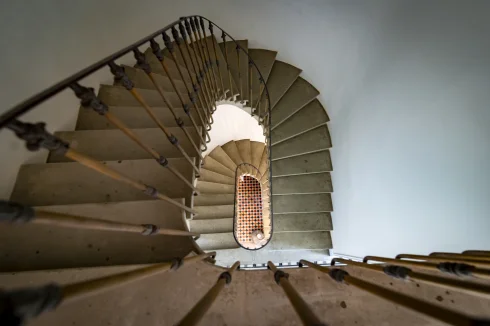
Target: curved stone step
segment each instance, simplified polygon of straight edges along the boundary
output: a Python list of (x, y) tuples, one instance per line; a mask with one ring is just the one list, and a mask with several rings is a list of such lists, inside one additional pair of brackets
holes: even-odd
[[(181, 69), (184, 79), (182, 79), (177, 67), (177, 65), (172, 59), (165, 57), (164, 61), (168, 69), (170, 74), (174, 80), (182, 80), (188, 82), (186, 83), (191, 83), (187, 69), (183, 66), (179, 65), (180, 70)], [(151, 48), (148, 48), (145, 52), (145, 56), (152, 70), (162, 75), (166, 76), (165, 70), (163, 69), (162, 65), (152, 52)], [(192, 76), (196, 76), (192, 73), (191, 74)]]
[(204, 181), (216, 183), (220, 183), (224, 184), (233, 185), (235, 184), (235, 179), (206, 169), (201, 168), (200, 173), (199, 181)]
[[(98, 96), (107, 106), (132, 106), (141, 107), (141, 114), (145, 113), (144, 109), (128, 90), (121, 86), (107, 85), (100, 85)], [(167, 107), (160, 94), (155, 90), (136, 88), (134, 88), (141, 96), (150, 107)], [(179, 99), (176, 93), (172, 92), (165, 92), (166, 97), (173, 107), (181, 107)]]
[[(60, 205), (147, 200), (152, 198), (126, 184), (103, 175), (76, 162), (67, 163), (31, 164), (21, 166), (16, 182), (10, 200), (33, 206)], [(143, 159), (141, 160), (109, 161), (103, 163), (121, 173), (154, 187), (162, 193), (172, 198), (185, 198), (187, 207), (192, 205), (192, 192), (190, 188), (168, 170), (162, 167), (154, 159)], [(191, 183), (194, 178), (194, 171), (188, 162), (182, 158), (171, 158), (168, 163), (173, 166)]]
[[(244, 52), (240, 50), (240, 71), (238, 68), (238, 60), (236, 46), (235, 42), (227, 41), (225, 45), (223, 42), (219, 43), (220, 48), (223, 54), (225, 50), (225, 47), (228, 52), (228, 63), (231, 70), (232, 76), (237, 87), (234, 89), (235, 93), (241, 93), (241, 89), (243, 91), (239, 98), (241, 100), (248, 100), (249, 95), (248, 86), (248, 57)], [(235, 41), (248, 53), (248, 40), (237, 40)]]
[(298, 232), (276, 233), (274, 234), (272, 239), (267, 247), (268, 250), (296, 250), (300, 248), (303, 249), (332, 249), (332, 242), (330, 232), (326, 231), (314, 231), (312, 232)]
[(206, 194), (234, 194), (234, 185), (225, 184), (202, 181), (198, 181), (197, 186), (197, 188), (201, 193)]
[(296, 175), (317, 172), (325, 172), (332, 171), (332, 164), (329, 149), (325, 150), (319, 151), (313, 153), (295, 156), (283, 159), (272, 161), (272, 170), (273, 176), (279, 176)]
[[(151, 79), (143, 70), (129, 66), (123, 65), (126, 73), (133, 83), (136, 88), (157, 90)], [(155, 80), (158, 84), (164, 91), (171, 92), (176, 92), (167, 76), (158, 71), (153, 71)], [(187, 94), (187, 90), (186, 86), (182, 80), (178, 79), (174, 79), (174, 82), (177, 88), (177, 90), (182, 96), (184, 100), (188, 100)]]
[(203, 251), (212, 251), (216, 249), (230, 249), (239, 247), (233, 236), (233, 233), (229, 232), (230, 233), (218, 233), (204, 234), (196, 241)]
[[(146, 237), (139, 234), (120, 232), (103, 231), (56, 227), (50, 225), (24, 224), (16, 227), (8, 225), (0, 225), (0, 251), (2, 255), (0, 267), (0, 272), (7, 272), (81, 267), (156, 263), (187, 255), (193, 248), (189, 237), (154, 236)], [(144, 200), (138, 201), (47, 206), (39, 207), (43, 210), (133, 224), (154, 224), (162, 228), (181, 230), (186, 230), (183, 211), (175, 206), (160, 200)], [(174, 199), (183, 204), (185, 199)]]
[(195, 232), (202, 234), (219, 233), (229, 233), (233, 231), (233, 217), (228, 218), (208, 219), (204, 220), (194, 219), (190, 221), (190, 231)]
[(272, 160), (280, 159), (298, 155), (305, 154), (327, 149), (332, 146), (329, 132), (327, 125), (321, 125), (321, 126), (275, 144), (272, 147)]
[[(121, 121), (129, 128), (133, 129), (152, 128), (156, 128), (157, 126), (156, 122), (144, 111), (142, 107), (128, 106), (113, 106), (108, 109), (113, 115)], [(77, 121), (76, 130), (96, 130), (119, 129), (103, 116), (92, 110), (80, 108)], [(178, 127), (176, 120), (167, 107), (152, 107), (153, 111), (159, 120), (163, 122), (166, 127)], [(180, 117), (184, 123), (184, 126), (193, 126), (190, 119), (181, 107), (175, 107), (174, 109), (178, 117)], [(200, 126), (201, 122), (195, 108), (191, 108), (190, 112), (196, 123), (196, 125)]]
[(259, 169), (259, 170), (253, 169), (254, 174), (253, 175), (259, 179), (261, 178), (260, 172), (260, 165), (262, 157), (262, 155), (264, 152), (265, 148), (265, 144), (261, 142), (252, 141), (250, 142), (251, 150), (251, 163), (255, 168)]
[(332, 192), (333, 191), (330, 173), (317, 173), (297, 175), (281, 177), (272, 177), (272, 187), (274, 195), (287, 194), (297, 194), (320, 193)]
[[(235, 165), (235, 170), (237, 166), (243, 163), (245, 163), (242, 158), (239, 151), (235, 141), (231, 141), (227, 143), (221, 146), (221, 147), (228, 157), (232, 160)], [(241, 170), (246, 171), (242, 166)]]
[(208, 156), (213, 158), (215, 160), (229, 169), (234, 172), (235, 171), (237, 166), (234, 162), (223, 149), (221, 146), (219, 146), (212, 150)]
[[(274, 107), (291, 86), (298, 77), (302, 70), (294, 66), (284, 62), (276, 60), (273, 66), (267, 82), (267, 87), (269, 91), (271, 107), (272, 110)], [(261, 105), (262, 109), (266, 107), (264, 101)], [(265, 101), (265, 94), (263, 94), (263, 100)]]
[[(272, 140), (272, 144), (274, 144), (297, 135), (316, 127), (329, 121), (329, 118), (325, 110), (318, 100), (319, 99), (315, 99), (309, 103), (284, 121), (272, 130), (271, 134)], [(274, 121), (274, 116), (276, 112), (272, 116)]]
[(282, 232), (312, 231), (329, 231), (333, 230), (331, 215), (329, 212), (316, 212), (312, 213), (297, 213), (275, 214), (273, 215), (274, 227), (274, 234)]
[[(248, 53), (258, 68), (261, 73), (265, 83), (267, 82), (269, 76), (277, 54), (277, 52), (264, 49), (249, 49)], [(252, 74), (252, 104), (254, 108), (260, 95), (260, 89), (259, 76), (253, 67)]]
[[(72, 148), (97, 160), (106, 161), (149, 159), (153, 157), (135, 142), (119, 130), (82, 130), (84, 131), (62, 132), (57, 132), (55, 135), (68, 142)], [(134, 129), (132, 130), (144, 143), (152, 148), (161, 155), (166, 158), (173, 158), (184, 157), (181, 153), (166, 137), (162, 130), (158, 128), (149, 128), (147, 129)], [(197, 155), (196, 151), (182, 129), (173, 127), (168, 129), (179, 141), (179, 143), (187, 154), (192, 157)], [(51, 151), (47, 162), (71, 162), (71, 160), (61, 155)], [(185, 127), (198, 147), (200, 143), (200, 139), (194, 128), (190, 127)]]
[[(226, 218), (232, 218), (234, 214), (234, 204), (228, 204), (226, 205), (219, 205), (205, 206), (201, 206), (195, 205), (195, 209), (198, 215), (195, 219), (204, 220), (204, 219), (208, 220)], [(212, 224), (212, 221), (207, 222)]]
[(287, 119), (317, 97), (319, 95), (319, 91), (308, 82), (299, 76), (273, 108), (272, 113), (271, 128), (272, 130), (277, 127)]
[(274, 210), (274, 214), (279, 213), (293, 213), (316, 212), (328, 212), (333, 211), (331, 197), (330, 193), (323, 193), (321, 194), (307, 194), (285, 195), (273, 195), (272, 198), (273, 206)]
[(207, 170), (215, 172), (234, 179), (235, 175), (234, 171), (231, 170), (208, 155), (204, 158), (203, 162), (204, 162), (203, 168), (207, 169)]
[[(242, 160), (242, 162), (250, 164), (252, 163), (251, 154), (251, 149), (250, 140), (248, 139), (243, 139), (241, 140), (235, 141), (239, 154)], [(244, 168), (247, 172), (254, 176), (256, 170), (249, 166), (245, 165)]]
[(197, 196), (194, 197), (194, 203), (195, 207), (200, 206), (226, 205), (234, 205), (234, 193), (232, 194), (201, 194)]

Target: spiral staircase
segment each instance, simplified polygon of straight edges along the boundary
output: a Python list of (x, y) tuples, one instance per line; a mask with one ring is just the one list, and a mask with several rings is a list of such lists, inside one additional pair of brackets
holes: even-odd
[[(377, 325), (381, 324), (414, 325), (490, 325), (480, 317), (488, 315), (490, 290), (490, 252), (472, 251), (461, 253), (434, 253), (429, 256), (401, 254), (394, 259), (367, 255), (363, 262), (330, 256), (332, 221), (330, 137), (326, 110), (317, 98), (319, 91), (301, 76), (301, 69), (277, 59), (274, 50), (249, 48), (247, 40), (235, 40), (222, 29), (222, 43), (212, 34), (217, 25), (201, 16), (185, 17), (38, 94), (0, 117), (0, 127), (9, 129), (32, 150), (49, 149), (46, 163), (21, 165), (10, 200), (0, 201), (0, 272), (0, 325), (21, 325), (28, 321), (33, 325), (135, 325), (139, 324), (218, 325), (325, 325), (321, 320), (339, 324)], [(20, 121), (23, 114), (69, 87), (81, 103), (75, 130), (48, 133), (44, 124)], [(231, 104), (251, 115), (262, 128), (265, 140), (232, 139), (208, 149), (213, 131), (213, 114), (221, 104)], [(82, 79), (100, 69), (109, 67), (115, 83), (100, 85), (97, 93), (81, 84)], [(115, 61), (132, 51), (136, 62), (121, 65)], [(155, 274), (170, 272), (155, 282)], [(414, 281), (395, 284), (394, 278)], [(163, 50), (155, 37), (162, 35)], [(289, 267), (289, 274), (277, 267)], [(208, 23), (209, 36), (205, 30), (204, 21)]]

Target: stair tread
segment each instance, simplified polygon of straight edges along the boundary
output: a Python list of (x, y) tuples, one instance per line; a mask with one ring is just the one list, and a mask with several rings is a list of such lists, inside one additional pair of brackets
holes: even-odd
[[(107, 106), (132, 106), (141, 107), (141, 114), (146, 113), (145, 112), (141, 104), (135, 99), (131, 93), (122, 86), (101, 84), (99, 89), (98, 96)], [(157, 90), (148, 89), (134, 88), (141, 96), (150, 107), (167, 107), (161, 96)], [(166, 97), (173, 107), (180, 107), (181, 105), (178, 97), (175, 92), (164, 92)]]
[(325, 172), (332, 171), (332, 164), (329, 149), (307, 154), (294, 156), (289, 158), (272, 161), (272, 170), (273, 176), (281, 176), (302, 174), (318, 172)]
[[(268, 79), (277, 54), (277, 52), (275, 51), (253, 48), (255, 49), (249, 49), (248, 53), (251, 58), (261, 73), (265, 83), (266, 83)], [(253, 77), (257, 77), (252, 79), (252, 104), (254, 107), (260, 94), (260, 84), (258, 78), (259, 76), (253, 68)]]
[(227, 249), (238, 248), (239, 246), (235, 240), (232, 232), (225, 233), (216, 233), (202, 234), (200, 238), (196, 242), (203, 250), (208, 251), (212, 251), (216, 249)]
[[(291, 116), (278, 126), (273, 129), (271, 133), (272, 140), (272, 144), (282, 141), (318, 126), (329, 121), (328, 115), (323, 107), (317, 99), (316, 98)], [(275, 113), (271, 116), (274, 118)]]
[[(251, 149), (250, 140), (248, 139), (241, 139), (243, 140), (239, 140), (235, 141), (238, 151), (243, 163), (246, 163), (251, 164)], [(251, 166), (245, 165), (244, 170), (253, 175), (255, 171), (254, 170)]]
[(326, 149), (332, 146), (329, 132), (327, 125), (321, 125), (321, 126), (276, 144), (272, 145), (272, 160), (284, 158), (297, 155), (309, 153)]
[(235, 171), (237, 166), (234, 162), (228, 155), (221, 146), (218, 146), (210, 152), (208, 156), (212, 157), (214, 159), (232, 171)]
[[(244, 52), (240, 50), (240, 77), (239, 75), (238, 64), (238, 60), (236, 46), (235, 42), (231, 41), (227, 41), (225, 44), (221, 42), (219, 45), (222, 52), (224, 53), (225, 47), (228, 52), (228, 63), (230, 67), (232, 76), (234, 81), (237, 88), (234, 88), (235, 94), (240, 92), (241, 89), (243, 89), (243, 94), (240, 94), (240, 100), (248, 100), (249, 95), (248, 86), (248, 57)], [(237, 43), (248, 53), (248, 40), (236, 40)]]
[(241, 157), (237, 146), (235, 141), (232, 140), (221, 146), (221, 147), (227, 155), (231, 158), (235, 165), (239, 165), (245, 162), (243, 160)]
[(233, 232), (233, 217), (231, 216), (227, 218), (209, 219), (204, 220), (194, 219), (190, 221), (190, 231), (195, 232), (202, 234), (219, 233), (228, 233)]
[(273, 214), (274, 228), (274, 234), (282, 232), (309, 231), (329, 231), (333, 230), (331, 215), (329, 212), (321, 212), (317, 213), (300, 213), (278, 214)]
[[(139, 107), (131, 106), (109, 106), (109, 111), (129, 128), (133, 129), (152, 128), (158, 127), (154, 120)], [(117, 129), (117, 127), (112, 124), (103, 116), (92, 110), (81, 108), (78, 115), (76, 130), (104, 130)], [(176, 127), (178, 126), (172, 114), (167, 107), (152, 107), (155, 114), (167, 127)], [(190, 119), (181, 107), (175, 107), (174, 109), (178, 117), (182, 119), (184, 126), (193, 126)], [(201, 125), (198, 115), (195, 113), (195, 109), (191, 107), (191, 113), (197, 125)]]
[[(182, 79), (181, 75), (180, 75), (178, 70), (177, 63), (170, 58), (163, 58), (169, 72), (173, 79), (183, 81), (190, 82), (189, 74), (184, 66), (178, 65), (181, 70), (184, 78)], [(153, 53), (151, 48), (147, 48), (145, 52), (145, 56), (148, 63), (149, 63), (152, 70), (162, 75), (166, 75), (161, 63), (160, 62)]]
[(203, 181), (217, 183), (221, 183), (226, 184), (233, 185), (236, 183), (235, 182), (234, 178), (229, 177), (203, 168), (201, 168), (199, 181)]
[(295, 113), (317, 97), (320, 93), (316, 88), (304, 79), (299, 76), (293, 83), (287, 91), (273, 108), (271, 122), (272, 130), (278, 126)]
[[(21, 166), (19, 171), (14, 189), (10, 199), (28, 205), (38, 206), (93, 203), (148, 200), (150, 197), (126, 184), (103, 175), (76, 162), (68, 162), (64, 163), (30, 164)], [(185, 198), (187, 207), (191, 205), (192, 199), (192, 192), (188, 186), (152, 159), (143, 159), (141, 160), (109, 161), (103, 162), (107, 166), (116, 170), (123, 174), (150, 185), (154, 187), (162, 193), (172, 198)], [(171, 158), (168, 163), (175, 167), (190, 183), (193, 179), (194, 171), (188, 162), (182, 158)], [(173, 187), (168, 187), (169, 183)]]
[[(78, 131), (55, 132), (55, 135), (68, 142), (70, 147), (95, 159), (102, 161), (147, 159), (154, 158), (146, 151), (135, 142), (119, 130), (80, 130)], [(132, 129), (132, 131), (147, 145), (152, 148), (161, 155), (167, 158), (172, 158), (183, 157), (178, 148), (171, 144), (161, 129), (157, 128)], [(196, 156), (197, 153), (182, 129), (175, 126), (167, 129), (178, 139), (180, 144), (186, 153), (190, 156)], [(47, 162), (69, 162), (72, 161), (62, 155), (51, 152)], [(185, 127), (197, 146), (199, 146), (200, 138), (193, 127)]]
[(198, 181), (197, 186), (197, 188), (201, 193), (206, 194), (234, 194), (235, 185), (234, 187), (234, 185), (218, 183), (203, 181)]
[(274, 195), (279, 194), (292, 194), (315, 193), (320, 193), (331, 192), (333, 191), (331, 178), (330, 173), (327, 172), (323, 173), (319, 173), (296, 175), (292, 176), (276, 177), (272, 177), (272, 187)]
[(228, 218), (233, 217), (234, 213), (234, 203), (230, 204), (203, 206), (194, 205), (194, 207), (198, 215), (195, 219), (198, 220), (210, 220), (215, 219)]
[(294, 82), (300, 74), (302, 70), (294, 66), (284, 62), (276, 60), (272, 68), (269, 78), (267, 82), (267, 87), (269, 91), (271, 107), (272, 110)]
[[(126, 74), (131, 80), (136, 88), (156, 90), (156, 86), (153, 83), (150, 77), (141, 69), (123, 65)], [(172, 92), (176, 92), (171, 83), (168, 77), (163, 72), (157, 71), (152, 71), (155, 80), (160, 87), (165, 91)], [(178, 92), (182, 95), (185, 100), (187, 92), (186, 86), (182, 80), (178, 79), (174, 79), (175, 84)]]
[(331, 195), (328, 193), (324, 193), (320, 194), (306, 194), (284, 195), (272, 195), (272, 201), (274, 209), (274, 214), (279, 213), (292, 213), (315, 212), (328, 212), (333, 210), (332, 206)]
[[(147, 237), (131, 233), (76, 229), (72, 228), (57, 228), (50, 225), (25, 224), (14, 227), (7, 225), (0, 225), (0, 250), (3, 254), (0, 272), (7, 272), (33, 270), (115, 265), (151, 263), (155, 263), (187, 255), (192, 249), (192, 243), (188, 237), (179, 237), (157, 236)], [(159, 200), (136, 201), (47, 206), (39, 207), (43, 210), (64, 213), (132, 224), (155, 224), (162, 228), (181, 230), (186, 230), (184, 216), (181, 209), (169, 203)], [(184, 203), (184, 199), (176, 199), (179, 203)]]
[(204, 162), (203, 168), (226, 176), (232, 178), (236, 177), (235, 176), (235, 172), (229, 169), (225, 166), (210, 156), (209, 155), (204, 158), (203, 162)]
[(195, 207), (202, 206), (224, 205), (234, 205), (234, 194), (200, 194), (194, 198), (194, 203)]

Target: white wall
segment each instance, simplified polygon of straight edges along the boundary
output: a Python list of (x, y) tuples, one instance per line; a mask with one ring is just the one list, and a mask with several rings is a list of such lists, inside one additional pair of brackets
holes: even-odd
[[(157, 29), (179, 16), (198, 13), (208, 17), (238, 38), (248, 38), (252, 46), (278, 50), (280, 59), (302, 68), (304, 77), (321, 91), (321, 101), (326, 106), (331, 119), (334, 196), (334, 247), (337, 252), (361, 256), (367, 254), (393, 255), (403, 251), (422, 253), (438, 250), (489, 249), (490, 175), (486, 168), (490, 159), (490, 38), (489, 1), (434, 0), (430, 1), (356, 0), (333, 1), (317, 0), (180, 1), (146, 0), (135, 1), (89, 0), (81, 2), (50, 0), (39, 2), (12, 0), (0, 4), (0, 24), (2, 53), (0, 83), (4, 110), (34, 92)], [(17, 141), (5, 131), (0, 134), (2, 157), (2, 192), (7, 196), (19, 163), (27, 158)], [(47, 108), (50, 130), (72, 129), (77, 108), (76, 102), (67, 99)]]

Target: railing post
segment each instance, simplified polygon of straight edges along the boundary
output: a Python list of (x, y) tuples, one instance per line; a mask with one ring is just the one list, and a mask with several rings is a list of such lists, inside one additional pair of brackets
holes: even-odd
[(289, 300), (294, 309), (302, 321), (303, 325), (310, 326), (317, 326), (326, 325), (318, 318), (296, 290), (291, 284), (288, 279), (289, 275), (281, 270), (277, 269), (273, 263), (270, 260), (268, 263), (268, 267), (273, 273), (275, 282), (282, 288)]
[(184, 326), (188, 326), (195, 325), (199, 322), (209, 309), (212, 305), (218, 296), (221, 291), (224, 287), (232, 282), (232, 276), (235, 271), (239, 268), (240, 262), (236, 261), (226, 272), (221, 273), (216, 284), (204, 295), (184, 318), (178, 323), (175, 325)]

